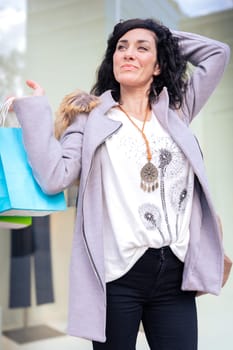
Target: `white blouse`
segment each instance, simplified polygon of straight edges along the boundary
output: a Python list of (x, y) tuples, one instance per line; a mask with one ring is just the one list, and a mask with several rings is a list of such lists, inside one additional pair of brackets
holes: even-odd
[[(158, 188), (151, 192), (144, 192), (140, 186), (141, 181), (140, 174), (141, 169), (147, 162), (147, 155), (145, 142), (142, 135), (122, 111), (112, 107), (107, 117), (122, 122), (123, 126), (112, 136), (107, 140), (102, 148), (101, 159), (102, 164), (104, 209), (104, 223), (103, 228), (106, 277), (106, 282), (119, 278), (127, 272), (144, 253), (150, 247), (158, 248), (169, 245), (176, 256), (182, 261), (184, 260), (189, 240), (189, 224), (191, 212), (194, 180), (193, 170), (182, 152), (166, 131), (161, 126), (153, 112), (150, 120), (146, 122), (144, 132), (149, 142), (152, 158), (151, 162), (155, 165), (158, 171)], [(133, 121), (142, 129), (143, 122), (132, 117)]]

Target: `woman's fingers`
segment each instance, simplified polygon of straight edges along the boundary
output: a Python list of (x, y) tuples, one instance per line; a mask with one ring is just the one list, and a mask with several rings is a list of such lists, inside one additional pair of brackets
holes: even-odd
[[(35, 81), (31, 80), (26, 80), (26, 84), (33, 90), (33, 96), (43, 96), (45, 93), (44, 89)], [(11, 95), (12, 96), (7, 96), (6, 101), (8, 104), (8, 112), (14, 112), (14, 106), (13, 104), (14, 100), (18, 98), (19, 97), (15, 96)], [(24, 97), (23, 95), (22, 97)]]
[[(8, 112), (14, 112), (13, 106), (13, 102), (15, 98), (16, 97), (12, 95), (8, 95), (5, 100), (5, 103), (9, 103), (8, 106)], [(10, 102), (11, 100), (11, 104)]]
[(32, 80), (26, 80), (26, 84), (29, 85), (27, 86), (34, 90), (33, 93), (34, 96), (41, 96), (45, 94), (45, 92), (43, 88), (36, 82)]

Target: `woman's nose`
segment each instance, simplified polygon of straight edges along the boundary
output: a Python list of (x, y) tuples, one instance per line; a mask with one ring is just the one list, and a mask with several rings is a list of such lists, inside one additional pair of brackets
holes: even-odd
[(127, 59), (135, 59), (135, 53), (133, 49), (127, 49), (124, 54), (124, 58)]

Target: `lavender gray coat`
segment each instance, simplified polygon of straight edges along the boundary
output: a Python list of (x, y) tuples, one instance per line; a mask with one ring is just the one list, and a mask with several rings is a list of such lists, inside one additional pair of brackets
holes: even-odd
[[(111, 93), (108, 91), (101, 96), (102, 103), (93, 110), (89, 115), (83, 114), (78, 115), (73, 123), (65, 132), (59, 143), (53, 136), (53, 121), (50, 108), (46, 97), (30, 97), (17, 99), (13, 105), (22, 127), (25, 145), (34, 174), (44, 191), (48, 193), (55, 193), (64, 189), (81, 175), (78, 202), (77, 216), (74, 235), (70, 272), (70, 293), (68, 334), (99, 341), (105, 341), (105, 317), (106, 307), (104, 261), (102, 229), (102, 191), (100, 154), (101, 144), (122, 126), (119, 122), (108, 119), (105, 114), (116, 103), (112, 98)], [(219, 82), (229, 58), (229, 48), (225, 44), (196, 35), (182, 32), (173, 32), (179, 39), (185, 56), (196, 68), (190, 80), (183, 107), (180, 116), (169, 108), (169, 99), (166, 86), (161, 93), (158, 102), (153, 105), (154, 112), (161, 124), (167, 131), (182, 150), (192, 165), (195, 175), (195, 186), (190, 227), (190, 242), (185, 260), (182, 287), (183, 290), (194, 290), (215, 294), (219, 294), (221, 288), (223, 272), (223, 250), (219, 231), (209, 190), (202, 157), (196, 141), (188, 126), (191, 121), (198, 113)]]

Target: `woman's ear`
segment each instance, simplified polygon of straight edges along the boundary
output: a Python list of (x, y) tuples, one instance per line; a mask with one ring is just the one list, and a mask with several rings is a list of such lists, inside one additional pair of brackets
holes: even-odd
[(154, 70), (154, 71), (153, 75), (156, 76), (160, 75), (161, 72), (160, 67), (158, 63), (156, 63)]

